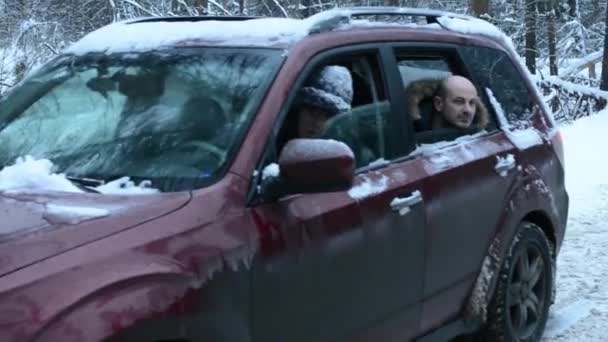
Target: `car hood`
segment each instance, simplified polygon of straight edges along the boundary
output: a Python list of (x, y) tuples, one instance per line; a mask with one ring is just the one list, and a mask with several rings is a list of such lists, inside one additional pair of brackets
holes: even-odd
[(0, 193), (0, 276), (14, 271), (38, 261), (117, 233), (142, 223), (162, 216), (181, 208), (189, 202), (191, 194), (187, 192), (147, 195), (104, 195), (88, 193)]

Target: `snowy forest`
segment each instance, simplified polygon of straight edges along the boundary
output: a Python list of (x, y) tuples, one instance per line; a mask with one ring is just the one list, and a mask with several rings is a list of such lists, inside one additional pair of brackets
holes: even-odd
[(608, 89), (608, 82), (601, 83), (601, 76), (606, 16), (606, 1), (596, 0), (515, 0), (338, 0), (333, 1), (315, 0), (73, 0), (0, 0), (0, 95), (18, 82), (29, 72), (90, 31), (112, 22), (145, 16), (193, 16), (202, 15), (225, 16), (240, 15), (302, 18), (333, 7), (356, 6), (394, 6), (437, 9), (478, 16), (496, 25), (510, 36), (517, 49), (545, 95), (545, 99), (552, 107), (558, 120), (571, 120), (603, 109), (606, 105), (606, 96), (597, 89)]

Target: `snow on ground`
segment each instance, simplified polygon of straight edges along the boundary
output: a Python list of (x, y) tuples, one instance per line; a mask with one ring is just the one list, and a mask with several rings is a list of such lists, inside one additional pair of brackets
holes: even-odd
[(569, 218), (565, 240), (557, 264), (557, 293), (556, 304), (552, 307), (543, 342), (554, 341), (564, 342), (569, 341), (602, 342), (607, 341), (606, 332), (608, 328), (608, 232), (606, 228), (608, 224), (608, 161), (601, 149), (606, 145), (605, 135), (608, 130), (608, 110), (594, 116), (581, 119), (571, 124), (563, 127), (566, 164), (566, 184), (570, 197), (570, 207)]

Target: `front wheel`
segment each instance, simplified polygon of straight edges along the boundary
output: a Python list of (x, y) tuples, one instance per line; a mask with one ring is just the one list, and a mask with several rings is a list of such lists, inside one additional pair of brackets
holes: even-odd
[(488, 320), (481, 332), (483, 341), (526, 342), (540, 341), (546, 325), (553, 289), (553, 254), (551, 244), (544, 233), (537, 225), (527, 222), (522, 222), (510, 247), (506, 258), (501, 267), (495, 294), (489, 304), (488, 309)]

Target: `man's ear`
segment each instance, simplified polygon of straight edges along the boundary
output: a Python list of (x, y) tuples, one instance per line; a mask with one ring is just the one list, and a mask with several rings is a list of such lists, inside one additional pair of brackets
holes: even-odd
[(444, 102), (443, 104), (443, 99), (439, 96), (434, 96), (433, 99), (433, 103), (434, 107), (437, 112), (441, 112), (443, 110)]

